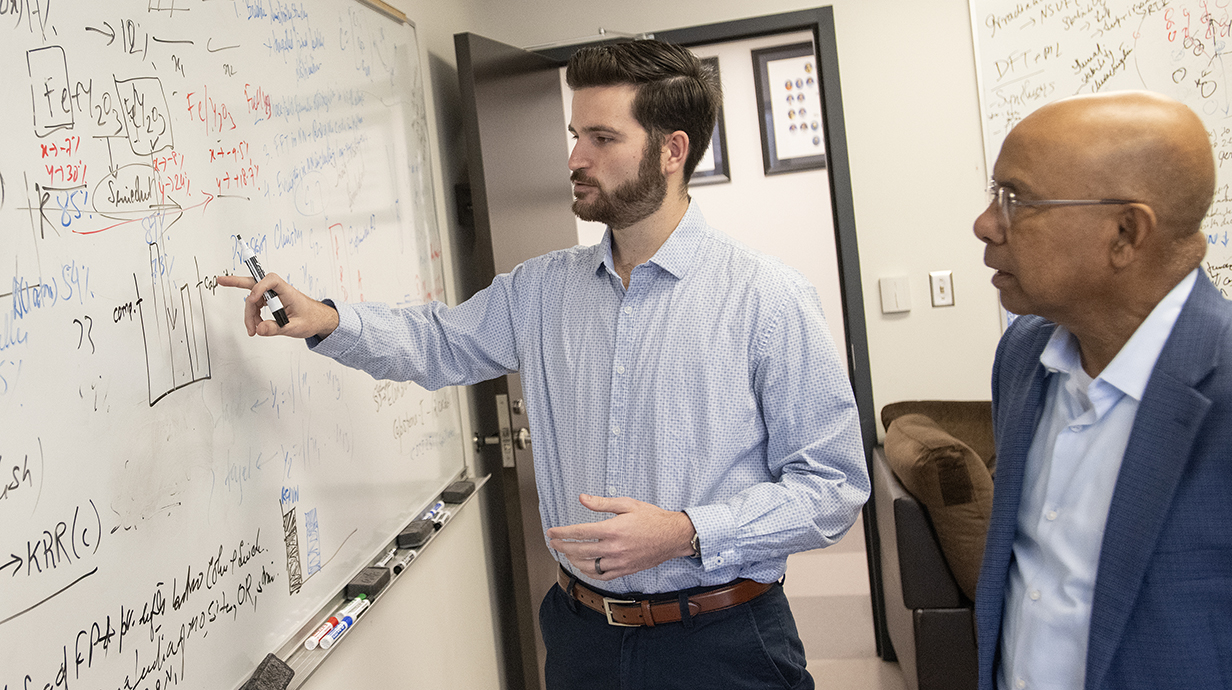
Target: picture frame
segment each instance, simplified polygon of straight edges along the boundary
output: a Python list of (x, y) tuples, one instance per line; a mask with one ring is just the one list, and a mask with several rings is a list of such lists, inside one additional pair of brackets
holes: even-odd
[(826, 168), (827, 139), (821, 92), (821, 77), (813, 42), (803, 42), (751, 51), (756, 95), (758, 99), (759, 121), (765, 175)]
[[(704, 185), (731, 182), (729, 159), (728, 161), (724, 113), (724, 108), (720, 105), (716, 123), (707, 152), (693, 172), (689, 181), (691, 185)], [(718, 56), (702, 58), (701, 61), (712, 69), (717, 77), (720, 73)]]

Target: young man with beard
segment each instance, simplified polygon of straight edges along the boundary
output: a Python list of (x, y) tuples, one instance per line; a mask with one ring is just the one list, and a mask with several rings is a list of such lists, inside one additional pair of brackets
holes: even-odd
[[(687, 193), (687, 181), (709, 142), (722, 94), (716, 79), (688, 50), (652, 40), (581, 49), (570, 61), (566, 78), (574, 93), (570, 130), (578, 140), (570, 157), (577, 216), (609, 225), (601, 244), (555, 252), (524, 263), (456, 308), (435, 304), (401, 310), (373, 304), (325, 304), (306, 298), (273, 274), (261, 282), (220, 276), (219, 284), (251, 288), (244, 316), (250, 334), (305, 336), (313, 350), (382, 378), (412, 380), (432, 390), (520, 371), (533, 431), (541, 515), (549, 547), (562, 566), (560, 581), (540, 606), (549, 688), (707, 687), (738, 688), (812, 688), (801, 644), (780, 583), (788, 554), (833, 544), (849, 529), (870, 492), (856, 407), (814, 289), (794, 270), (748, 249), (708, 226)], [(292, 321), (282, 328), (260, 318), (264, 290), (276, 289)]]

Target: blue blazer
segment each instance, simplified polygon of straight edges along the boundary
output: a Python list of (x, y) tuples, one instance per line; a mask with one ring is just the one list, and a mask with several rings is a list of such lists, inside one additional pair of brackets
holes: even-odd
[[(1182, 310), (1145, 389), (1116, 484), (1103, 539), (1094, 590), (1085, 686), (1089, 690), (1232, 688), (1232, 309), (1200, 270), (1197, 283)], [(993, 508), (976, 600), (980, 690), (994, 689), (1007, 575), (1014, 543), (1025, 461), (1044, 404), (1046, 371), (1038, 360), (1056, 325), (1038, 317), (1017, 318), (998, 346), (992, 384), (997, 463)]]

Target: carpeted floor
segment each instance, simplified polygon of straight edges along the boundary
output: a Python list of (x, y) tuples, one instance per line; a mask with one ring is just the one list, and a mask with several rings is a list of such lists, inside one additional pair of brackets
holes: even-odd
[(862, 522), (858, 521), (841, 542), (829, 548), (792, 555), (789, 559), (785, 587), (807, 655), (809, 669), (820, 690), (906, 690), (905, 681), (897, 663), (881, 661), (876, 655), (869, 584)]

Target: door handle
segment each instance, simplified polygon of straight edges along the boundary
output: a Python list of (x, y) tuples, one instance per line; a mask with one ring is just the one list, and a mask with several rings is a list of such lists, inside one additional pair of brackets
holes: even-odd
[(480, 451), (486, 446), (498, 445), (500, 443), (500, 439), (499, 435), (493, 435), (481, 437), (479, 433), (475, 432), (472, 438), (476, 451)]
[[(495, 398), (499, 428), (496, 434), (482, 436), (477, 432), (473, 434), (472, 441), (477, 452), (488, 446), (501, 446), (502, 462), (503, 467), (511, 468), (516, 466), (513, 453), (514, 446), (519, 450), (526, 450), (531, 444), (531, 435), (529, 430), (523, 427), (513, 431), (511, 422), (509, 397), (505, 394), (497, 394)], [(516, 408), (522, 407), (521, 399), (514, 402)]]
[(499, 445), (501, 450), (502, 466), (506, 468), (512, 468), (516, 466), (514, 455), (515, 442), (519, 449), (524, 449), (529, 442), (529, 432), (520, 428), (515, 441), (511, 420), (509, 395), (505, 394), (496, 394), (495, 398), (498, 426), (497, 434), (482, 436), (477, 432), (473, 435), (472, 440), (478, 452), (486, 446)]
[[(513, 433), (513, 443), (516, 448), (520, 450), (525, 450), (532, 445), (531, 434), (529, 430), (525, 428), (520, 428)], [(472, 439), (475, 448), (478, 451), (487, 446), (495, 446), (501, 444), (501, 437), (497, 435), (480, 436), (479, 432), (474, 432)]]

